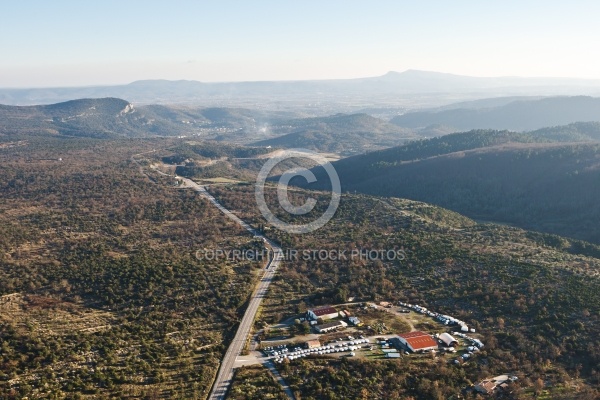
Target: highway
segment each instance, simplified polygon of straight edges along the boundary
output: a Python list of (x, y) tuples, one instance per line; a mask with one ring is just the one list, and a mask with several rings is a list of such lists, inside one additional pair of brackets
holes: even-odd
[(251, 296), (248, 307), (243, 317), (233, 340), (229, 346), (222, 361), (210, 395), (208, 399), (215, 400), (225, 399), (228, 390), (232, 382), (234, 371), (234, 366), (236, 359), (241, 353), (249, 337), (255, 318), (259, 306), (262, 300), (266, 295), (268, 288), (283, 258), (283, 253), (281, 248), (276, 244), (256, 231), (250, 226), (224, 207), (202, 186), (186, 178), (177, 177), (187, 187), (191, 187), (206, 198), (227, 216), (254, 235), (262, 238), (265, 244), (272, 252), (273, 256), (268, 263), (259, 282)]

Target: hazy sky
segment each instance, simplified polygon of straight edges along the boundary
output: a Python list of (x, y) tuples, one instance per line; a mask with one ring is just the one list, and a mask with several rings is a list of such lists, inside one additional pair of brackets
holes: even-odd
[(221, 0), (207, 1), (47, 1), (17, 0), (3, 2), (0, 13), (0, 87), (66, 86), (125, 83), (141, 79), (190, 79), (206, 81), (282, 80), (362, 77), (381, 75), (391, 70), (419, 69), (479, 76), (554, 76), (600, 78), (600, 23), (600, 2), (596, 1), (441, 1), (366, 0), (242, 1)]

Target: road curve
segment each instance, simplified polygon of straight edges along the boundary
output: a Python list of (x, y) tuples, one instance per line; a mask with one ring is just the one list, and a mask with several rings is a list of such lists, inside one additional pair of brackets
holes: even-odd
[(251, 331), (259, 305), (264, 297), (279, 265), (283, 259), (283, 253), (281, 248), (276, 244), (258, 232), (224, 207), (202, 186), (186, 178), (176, 177), (180, 180), (188, 187), (192, 188), (206, 198), (227, 216), (243, 227), (254, 235), (262, 238), (266, 246), (272, 250), (273, 256), (268, 263), (259, 282), (251, 296), (248, 306), (239, 326), (235, 336), (228, 348), (222, 361), (210, 395), (208, 399), (215, 400), (220, 400), (225, 399), (228, 389), (232, 382), (234, 374), (234, 363), (244, 347)]

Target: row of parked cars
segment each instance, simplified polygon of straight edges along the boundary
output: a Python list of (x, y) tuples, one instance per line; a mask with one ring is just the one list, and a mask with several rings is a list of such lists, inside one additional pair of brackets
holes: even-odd
[(334, 345), (322, 346), (317, 348), (309, 349), (302, 349), (292, 352), (288, 354), (279, 355), (275, 355), (274, 362), (281, 363), (284, 359), (293, 360), (305, 357), (312, 354), (316, 354), (320, 355), (336, 353), (341, 352), (346, 352), (350, 351), (350, 357), (355, 355), (354, 351), (358, 350), (359, 346), (353, 345), (348, 346), (340, 344), (333, 346)]
[[(358, 350), (361, 346), (360, 345), (365, 343), (369, 343), (369, 339), (364, 338), (351, 340), (351, 341), (342, 343), (338, 342), (310, 349), (303, 349), (298, 347), (294, 348), (289, 351), (286, 347), (282, 348), (279, 345), (277, 349), (271, 348), (266, 348), (265, 353), (274, 357), (274, 361), (280, 363), (285, 359), (292, 360), (304, 357), (313, 354), (322, 355), (343, 352), (351, 352), (350, 357), (355, 355), (354, 351)], [(370, 347), (368, 345), (364, 347)]]
[(266, 355), (271, 356), (275, 356), (290, 352), (286, 345), (279, 345), (277, 346), (270, 346), (263, 349)]
[[(358, 339), (351, 340), (345, 344), (349, 345), (356, 345), (365, 343), (369, 343), (369, 340), (365, 338), (362, 338)], [(344, 344), (340, 343), (338, 343), (334, 345), (337, 346), (344, 346)]]

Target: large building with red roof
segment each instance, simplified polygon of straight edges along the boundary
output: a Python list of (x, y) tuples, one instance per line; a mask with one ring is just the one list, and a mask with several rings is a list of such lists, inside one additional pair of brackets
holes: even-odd
[(325, 320), (335, 318), (339, 316), (338, 311), (334, 308), (330, 306), (326, 306), (317, 308), (308, 311), (308, 318), (314, 320), (320, 319)]
[(409, 333), (398, 335), (400, 342), (409, 349), (414, 352), (423, 351), (434, 350), (438, 349), (438, 343), (433, 339), (431, 335), (421, 331), (415, 331)]

